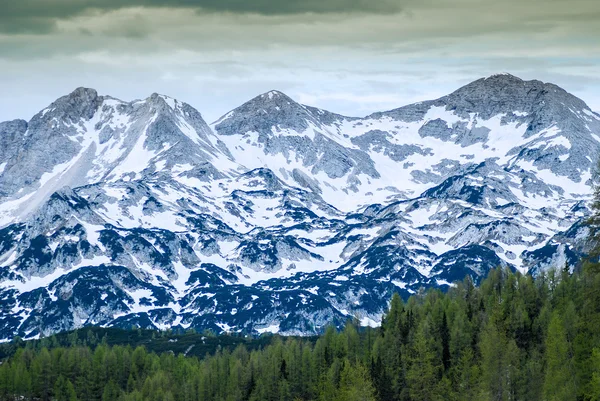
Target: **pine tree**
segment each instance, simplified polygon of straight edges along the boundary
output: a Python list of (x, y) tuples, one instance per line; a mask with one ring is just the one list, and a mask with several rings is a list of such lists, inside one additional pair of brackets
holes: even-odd
[(394, 399), (394, 395), (390, 378), (383, 364), (380, 355), (375, 360), (371, 359), (370, 373), (376, 393), (378, 401), (388, 401)]
[(600, 348), (595, 348), (593, 351), (591, 361), (592, 378), (589, 387), (587, 396), (590, 401), (600, 401)]
[(494, 323), (490, 319), (481, 334), (479, 344), (481, 356), (481, 367), (482, 391), (486, 399), (493, 401), (502, 401), (507, 399), (508, 391), (505, 378), (507, 374), (505, 365), (504, 352), (507, 346), (507, 342), (503, 337)]
[(551, 318), (546, 341), (546, 374), (544, 388), (545, 399), (549, 401), (563, 401), (576, 400), (577, 393), (574, 378), (574, 372), (570, 346), (567, 340), (566, 332), (561, 317), (556, 311)]
[(54, 387), (54, 399), (57, 401), (77, 401), (77, 396), (73, 385), (70, 380), (66, 379), (61, 374), (56, 381)]
[(473, 350), (470, 348), (466, 348), (462, 353), (453, 367), (451, 374), (454, 392), (461, 395), (460, 399), (471, 400), (476, 399), (476, 395), (479, 390), (479, 386), (480, 372), (479, 368), (475, 362), (475, 356)]
[(112, 401), (117, 400), (120, 398), (121, 392), (120, 388), (117, 386), (115, 382), (111, 380), (105, 386), (102, 395), (102, 401)]
[(48, 401), (50, 398), (52, 387), (52, 377), (53, 377), (51, 356), (47, 348), (43, 347), (35, 360), (34, 360), (32, 368), (33, 374), (33, 380), (34, 394), (44, 401)]
[(450, 350), (450, 334), (445, 311), (443, 314), (441, 327), (440, 332), (441, 339), (442, 345), (442, 361), (445, 372), (450, 368), (451, 359)]
[(407, 375), (407, 382), (409, 387), (410, 397), (415, 400), (429, 401), (438, 399), (437, 390), (437, 384), (441, 376), (442, 364), (441, 360), (436, 357), (436, 353), (432, 343), (432, 339), (429, 332), (429, 323), (424, 319), (416, 334), (412, 348), (410, 363)]
[(350, 362), (346, 361), (341, 374), (339, 391), (335, 401), (376, 401), (375, 395), (375, 391), (367, 370), (362, 364), (358, 364), (352, 365)]

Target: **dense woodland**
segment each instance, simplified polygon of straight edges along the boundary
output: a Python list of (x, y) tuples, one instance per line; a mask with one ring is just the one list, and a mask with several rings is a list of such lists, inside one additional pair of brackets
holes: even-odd
[(110, 345), (92, 333), (88, 337), (77, 335), (68, 337), (72, 345), (62, 346), (53, 338), (24, 343), (0, 365), (0, 396), (1, 400), (31, 399), (68, 401), (77, 400), (232, 400), (340, 400), (600, 400), (600, 270), (596, 264), (588, 264), (580, 273), (570, 274), (567, 269), (550, 272), (535, 279), (502, 269), (494, 270), (480, 286), (476, 287), (467, 279), (444, 293), (436, 289), (413, 296), (406, 303), (395, 295), (380, 329), (358, 329), (351, 321), (341, 333), (330, 327), (319, 339), (272, 338), (269, 344), (250, 350), (245, 343), (235, 348), (224, 347), (202, 358), (168, 352), (154, 353), (142, 346)]

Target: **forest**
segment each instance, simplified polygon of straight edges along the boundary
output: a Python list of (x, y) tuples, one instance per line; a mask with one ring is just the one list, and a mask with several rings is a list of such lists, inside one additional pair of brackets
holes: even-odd
[(589, 263), (576, 273), (570, 273), (568, 268), (550, 271), (534, 278), (504, 269), (496, 269), (477, 287), (467, 278), (446, 292), (432, 290), (414, 295), (405, 302), (395, 295), (379, 329), (360, 328), (350, 320), (341, 332), (332, 327), (317, 339), (273, 337), (257, 346), (248, 346), (247, 341), (227, 347), (219, 347), (202, 357), (186, 356), (182, 353), (149, 351), (145, 346), (115, 345), (89, 331), (87, 335), (69, 335), (67, 346), (51, 337), (38, 341), (20, 342), (0, 366), (0, 400), (114, 401), (192, 401), (284, 401), (317, 400), (330, 401), (379, 400), (383, 401), (472, 400), (600, 400), (600, 267)]

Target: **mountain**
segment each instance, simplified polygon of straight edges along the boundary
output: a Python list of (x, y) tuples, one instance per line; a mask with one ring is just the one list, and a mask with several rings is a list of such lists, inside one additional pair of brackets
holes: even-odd
[(255, 333), (312, 334), (329, 324), (342, 324), (348, 317), (357, 317), (365, 325), (377, 325), (394, 291), (406, 297), (424, 287), (447, 287), (468, 275), (477, 283), (496, 265), (534, 274), (551, 267), (574, 263), (585, 251), (587, 203), (591, 196), (592, 172), (600, 153), (600, 117), (580, 100), (557, 86), (503, 74), (477, 80), (440, 99), (414, 104), (356, 119), (299, 104), (281, 92), (270, 91), (249, 101), (209, 125), (192, 106), (159, 94), (127, 103), (82, 87), (59, 99), (28, 121), (0, 122), (0, 338), (34, 337), (88, 325), (154, 328), (190, 328)]

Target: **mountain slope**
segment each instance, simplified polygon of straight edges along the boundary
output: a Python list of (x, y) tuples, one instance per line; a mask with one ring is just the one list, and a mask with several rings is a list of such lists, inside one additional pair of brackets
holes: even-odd
[(498, 264), (533, 273), (572, 260), (585, 251), (583, 219), (587, 216), (593, 165), (600, 152), (600, 118), (580, 100), (556, 86), (503, 74), (476, 81), (442, 98), (360, 118), (346, 117), (297, 103), (276, 90), (254, 98), (209, 126), (192, 106), (156, 93), (143, 100), (124, 102), (82, 87), (56, 101), (27, 122), (18, 120), (0, 124), (0, 260), (1, 338), (31, 337), (88, 325), (157, 328), (210, 328), (216, 331), (275, 332), (301, 335), (318, 332), (329, 323), (340, 324), (353, 315), (364, 324), (377, 324), (393, 291), (406, 297), (424, 287), (446, 287), (468, 275), (477, 282)]
[[(18, 211), (20, 216), (25, 216), (56, 190), (63, 186), (77, 187), (91, 183), (141, 178), (156, 171), (172, 171), (183, 165), (200, 166), (224, 175), (238, 167), (206, 124), (198, 112), (188, 105), (160, 95), (154, 94), (145, 100), (127, 103), (108, 97), (98, 96), (95, 90), (80, 88), (69, 95), (62, 97), (32, 118), (21, 138), (18, 133), (23, 131), (24, 122), (18, 126), (8, 146), (16, 148), (6, 159), (3, 172), (0, 178), (0, 199), (11, 200), (9, 211)], [(7, 210), (2, 208), (3, 215), (11, 217)], [(215, 169), (214, 164), (218, 164), (221, 171)]]

